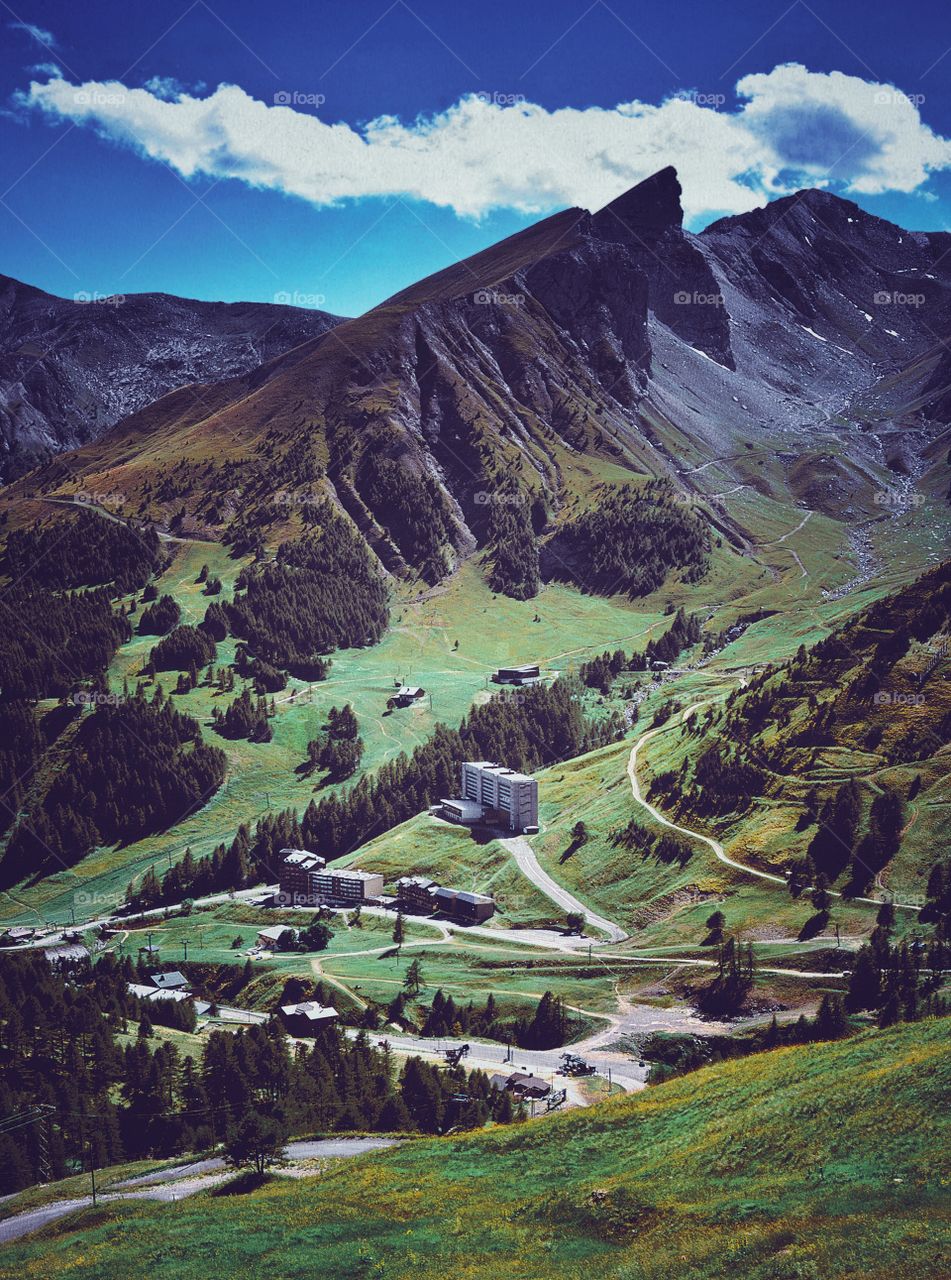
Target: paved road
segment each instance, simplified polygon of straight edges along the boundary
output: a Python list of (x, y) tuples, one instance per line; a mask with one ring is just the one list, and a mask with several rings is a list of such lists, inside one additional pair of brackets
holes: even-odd
[[(164, 1202), (173, 1202), (222, 1183), (234, 1176), (223, 1158), (216, 1157), (175, 1166), (111, 1184), (110, 1189), (96, 1197), (99, 1203), (135, 1199), (149, 1199)], [(319, 1159), (348, 1158), (394, 1145), (397, 1140), (385, 1138), (341, 1138), (290, 1142), (285, 1149), (285, 1156), (290, 1162)], [(0, 1222), (0, 1243), (13, 1241), (75, 1211), (91, 1206), (92, 1195), (59, 1201), (14, 1215)], [(99, 1176), (107, 1176), (105, 1169)]]
[(499, 843), (510, 852), (522, 873), (553, 901), (567, 912), (577, 912), (583, 915), (588, 924), (606, 933), (611, 942), (617, 943), (627, 939), (627, 933), (616, 924), (594, 913), (552, 878), (541, 866), (528, 840), (523, 835), (500, 839)]
[[(564, 1048), (546, 1050), (513, 1048), (499, 1043), (457, 1038), (430, 1038), (386, 1035), (386, 1039), (393, 1051), (443, 1059), (443, 1050), (469, 1043), (471, 1051), (463, 1064), (469, 1069), (478, 1068), (493, 1072), (529, 1071), (548, 1079), (556, 1088), (565, 1086), (565, 1079), (555, 1075)], [(580, 1044), (568, 1046), (568, 1051), (582, 1054), (605, 1077), (610, 1069), (612, 1081), (628, 1091), (640, 1090), (645, 1086), (648, 1068), (638, 1066), (637, 1061), (622, 1053), (603, 1049), (586, 1053), (586, 1044), (603, 1043), (616, 1035), (618, 1019), (605, 1031)]]

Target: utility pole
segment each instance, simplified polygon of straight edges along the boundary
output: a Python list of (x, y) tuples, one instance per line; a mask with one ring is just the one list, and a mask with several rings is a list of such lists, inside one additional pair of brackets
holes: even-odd
[(188, 957), (187, 952), (188, 946), (188, 942), (187, 938), (183, 939), (184, 957), (184, 962), (187, 963)]

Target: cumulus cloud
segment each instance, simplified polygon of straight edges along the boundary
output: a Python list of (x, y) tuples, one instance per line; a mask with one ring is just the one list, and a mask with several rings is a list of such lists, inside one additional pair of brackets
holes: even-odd
[(162, 79), (134, 89), (117, 82), (34, 82), (18, 97), (21, 106), (95, 129), (102, 137), (176, 169), (184, 177), (228, 178), (325, 206), (366, 197), (405, 197), (452, 209), (462, 217), (478, 217), (500, 207), (536, 214), (569, 204), (596, 209), (664, 165), (676, 164), (683, 184), (685, 213), (693, 223), (715, 214), (743, 212), (804, 185), (825, 185), (851, 193), (910, 192), (925, 184), (931, 172), (951, 166), (951, 142), (935, 134), (921, 119), (920, 103), (893, 87), (838, 73), (814, 73), (795, 63), (739, 80), (736, 105), (727, 111), (719, 98), (684, 92), (657, 105), (633, 100), (609, 109), (599, 107), (548, 109), (525, 100), (480, 94), (467, 95), (446, 111), (407, 122), (383, 115), (358, 128), (321, 119), (321, 95), (278, 93), (273, 104), (258, 101), (236, 85), (222, 84), (204, 97)]
[(56, 41), (53, 34), (35, 24), (24, 21), (16, 21), (7, 24), (11, 30), (22, 30), (38, 43), (50, 48), (55, 47)]

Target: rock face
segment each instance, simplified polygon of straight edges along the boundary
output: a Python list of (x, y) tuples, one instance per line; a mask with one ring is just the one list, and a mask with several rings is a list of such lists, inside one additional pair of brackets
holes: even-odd
[(84, 302), (67, 301), (0, 275), (0, 479), (7, 480), (54, 453), (96, 439), (119, 420), (170, 391), (188, 383), (208, 383), (239, 375), (335, 325), (340, 319), (323, 312), (276, 305), (204, 303), (160, 294), (146, 294)]
[[(829, 193), (805, 191), (750, 214), (721, 220), (698, 235), (683, 230), (677, 175), (668, 167), (594, 214), (568, 209), (400, 293), (372, 311), (238, 377), (231, 387), (185, 389), (117, 425), (100, 444), (30, 478), (34, 489), (67, 491), (85, 476), (104, 489), (119, 483), (141, 505), (172, 450), (182, 480), (165, 494), (210, 530), (227, 522), (227, 492), (239, 487), (260, 506), (277, 489), (317, 483), (348, 511), (388, 568), (398, 571), (434, 553), (418, 528), (445, 529), (445, 561), (490, 542), (497, 502), (523, 503), (537, 532), (577, 491), (578, 455), (606, 461), (625, 471), (665, 476), (689, 492), (707, 467), (716, 466), (717, 486), (750, 487), (781, 502), (816, 505), (837, 519), (859, 508), (874, 516), (873, 496), (896, 456), (907, 473), (941, 427), (948, 400), (943, 340), (951, 331), (951, 235), (906, 232)], [(213, 474), (208, 447), (217, 441), (230, 462)], [(743, 541), (743, 529), (726, 527), (727, 535)]]

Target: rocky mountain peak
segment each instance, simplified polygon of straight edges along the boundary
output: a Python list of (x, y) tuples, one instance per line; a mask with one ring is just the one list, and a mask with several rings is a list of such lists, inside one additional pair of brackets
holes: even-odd
[(609, 239), (622, 238), (625, 232), (632, 232), (640, 238), (654, 238), (670, 228), (681, 228), (683, 219), (683, 211), (680, 199), (682, 190), (675, 167), (667, 166), (619, 196), (593, 216), (592, 225), (595, 231)]

